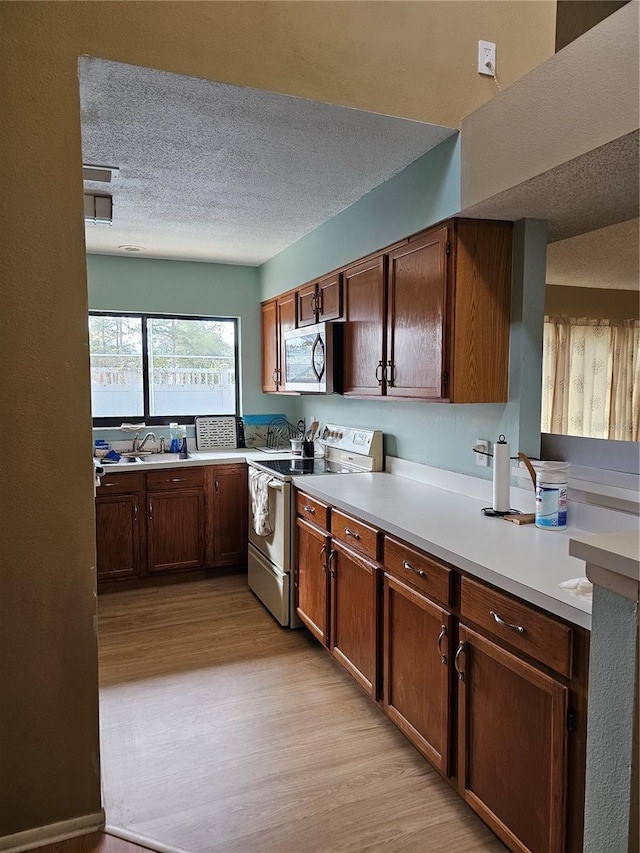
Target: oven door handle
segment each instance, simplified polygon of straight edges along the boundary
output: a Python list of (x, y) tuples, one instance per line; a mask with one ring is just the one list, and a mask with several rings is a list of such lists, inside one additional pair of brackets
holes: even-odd
[(269, 480), (268, 487), (271, 489), (278, 491), (282, 491), (283, 486), (283, 482), (279, 480), (275, 479)]

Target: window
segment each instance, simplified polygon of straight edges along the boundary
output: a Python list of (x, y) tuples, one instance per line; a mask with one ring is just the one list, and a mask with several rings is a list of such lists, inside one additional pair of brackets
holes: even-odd
[(90, 312), (89, 319), (92, 412), (95, 426), (119, 425), (123, 421), (143, 420), (149, 424), (161, 424), (176, 420), (191, 424), (197, 414), (238, 414), (239, 391), (236, 380), (238, 367), (237, 320), (225, 318), (200, 318), (131, 314), (111, 314)]

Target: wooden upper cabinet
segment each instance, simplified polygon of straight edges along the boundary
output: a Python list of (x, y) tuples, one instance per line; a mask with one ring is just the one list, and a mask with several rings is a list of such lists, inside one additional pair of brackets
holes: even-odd
[(296, 327), (297, 306), (296, 301), (296, 293), (293, 292), (262, 304), (262, 392), (272, 393), (282, 390), (284, 381), (283, 369), (284, 361), (284, 333)]
[(278, 304), (276, 299), (262, 304), (262, 392), (274, 392), (278, 390), (279, 346), (278, 323)]
[(401, 246), (389, 255), (387, 321), (387, 350), (384, 374), (384, 388), (387, 395), (408, 398), (442, 398), (445, 369), (445, 327), (446, 315), (448, 230), (446, 226), (430, 232), (418, 240)]
[(320, 322), (339, 319), (342, 317), (342, 283), (340, 274), (334, 274), (302, 287), (296, 293), (297, 301), (298, 327), (302, 327)]
[(509, 335), (512, 267), (512, 222), (460, 219), (453, 220), (454, 232), (451, 258), (453, 285), (451, 295), (451, 320), (449, 332), (450, 372), (448, 398), (454, 403), (473, 403), (506, 402), (508, 398)]
[(386, 330), (385, 313), (385, 286), (386, 256), (380, 255), (349, 268), (344, 273), (345, 318), (346, 322), (344, 349), (344, 395), (378, 396), (383, 393), (383, 380)]

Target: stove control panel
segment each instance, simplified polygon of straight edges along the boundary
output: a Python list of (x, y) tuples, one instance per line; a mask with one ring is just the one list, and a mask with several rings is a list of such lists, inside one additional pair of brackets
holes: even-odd
[(325, 424), (319, 431), (319, 437), (325, 447), (330, 448), (359, 456), (373, 457), (376, 463), (372, 470), (382, 470), (382, 431), (347, 427), (330, 424)]

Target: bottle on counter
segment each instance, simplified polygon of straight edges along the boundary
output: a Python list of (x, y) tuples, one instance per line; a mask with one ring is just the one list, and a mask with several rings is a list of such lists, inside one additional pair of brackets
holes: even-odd
[(180, 452), (179, 451), (178, 430), (179, 426), (177, 422), (173, 422), (169, 424), (169, 429), (170, 443), (169, 452), (174, 453)]
[(186, 454), (187, 452), (187, 430), (186, 426), (179, 426), (178, 429), (177, 439), (178, 445), (178, 452)]
[(544, 462), (535, 462), (536, 474), (536, 501), (535, 524), (538, 528), (548, 530), (564, 530), (567, 526), (567, 496), (569, 463), (563, 462)]

